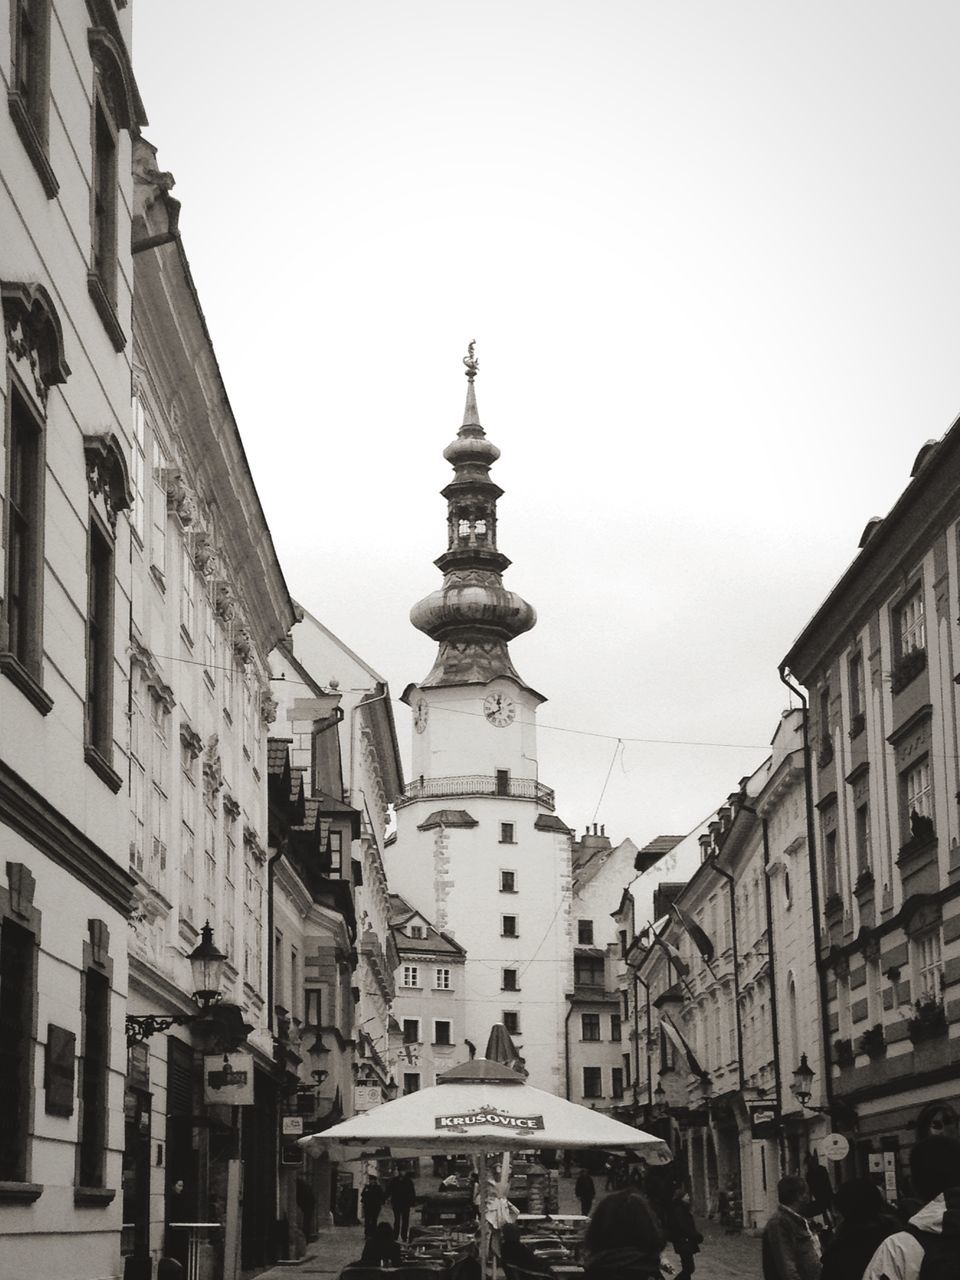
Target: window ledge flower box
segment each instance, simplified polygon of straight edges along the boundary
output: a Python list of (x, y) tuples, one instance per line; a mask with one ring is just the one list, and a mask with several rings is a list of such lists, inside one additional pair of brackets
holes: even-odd
[(844, 906), (842, 896), (838, 893), (833, 893), (828, 896), (824, 905), (824, 916), (828, 921), (837, 919), (843, 915)]
[(872, 871), (868, 868), (864, 868), (860, 872), (855, 883), (854, 890), (858, 897), (863, 896), (872, 895), (875, 885), (875, 880)]
[(859, 1052), (865, 1053), (871, 1060), (875, 1060), (885, 1055), (885, 1042), (882, 1024), (877, 1023), (862, 1034), (859, 1039), (858, 1046)]
[(948, 1032), (943, 1002), (935, 998), (915, 1001), (916, 1015), (907, 1022), (909, 1038), (914, 1045), (945, 1036)]
[(850, 1067), (854, 1065), (855, 1056), (853, 1046), (850, 1039), (839, 1039), (834, 1042), (834, 1051), (836, 1064), (841, 1068)]
[(895, 662), (891, 678), (891, 686), (893, 694), (898, 694), (920, 674), (927, 667), (927, 657), (926, 650), (922, 648), (914, 648), (905, 653)]

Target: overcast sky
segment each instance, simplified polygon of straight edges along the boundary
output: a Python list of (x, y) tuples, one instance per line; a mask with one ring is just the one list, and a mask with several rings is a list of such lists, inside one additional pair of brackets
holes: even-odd
[[(538, 626), (511, 646), (520, 675), (549, 699), (541, 714), (540, 778), (557, 789), (559, 814), (579, 830), (596, 817), (615, 839), (688, 831), (762, 761), (786, 697), (776, 670), (790, 643), (855, 553), (864, 524), (893, 505), (923, 441), (943, 434), (960, 410), (960, 181), (957, 3), (585, 0), (293, 0), (267, 8), (250, 0), (136, 0), (134, 59), (160, 165), (176, 176), (184, 242), (290, 592), (389, 680), (394, 696), (430, 670), (434, 645), (408, 624), (409, 606), (441, 583), (432, 561), (445, 547), (444, 449), (460, 423), (466, 386), (460, 361), (469, 338), (477, 338), (480, 419), (503, 455), (492, 474), (501, 486), (499, 545), (514, 562), (505, 582), (537, 607)], [(397, 706), (402, 749), (409, 760), (409, 711)], [(627, 742), (612, 767), (617, 737), (732, 746)]]

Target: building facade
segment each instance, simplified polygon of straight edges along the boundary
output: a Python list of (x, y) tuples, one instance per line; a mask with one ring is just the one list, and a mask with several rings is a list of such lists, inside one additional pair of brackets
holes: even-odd
[[(268, 729), (276, 711), (269, 684), (268, 656), (295, 619), (208, 335), (177, 225), (170, 175), (158, 170), (154, 149), (141, 138), (134, 143), (134, 326), (132, 348), (131, 487), (128, 632), (123, 645), (129, 660), (127, 819), (123, 845), (135, 887), (129, 939), (131, 1015), (188, 1018), (195, 1013), (189, 959), (207, 923), (225, 959), (221, 1009), (235, 1012), (218, 1022), (185, 1022), (145, 1036), (131, 1023), (126, 1092), (123, 1241), (130, 1275), (150, 1275), (151, 1261), (165, 1251), (185, 1258), (186, 1234), (170, 1222), (233, 1219), (240, 1195), (236, 1168), (241, 1160), (247, 1172), (242, 1215), (232, 1236), (212, 1236), (203, 1246), (212, 1257), (237, 1245), (247, 1266), (276, 1257), (278, 1074), (268, 984)], [(205, 1099), (204, 1055), (241, 1048), (251, 1056), (256, 1107), (243, 1107), (236, 1125), (229, 1109)]]
[(411, 621), (439, 644), (436, 660), (425, 680), (404, 690), (403, 699), (413, 710), (412, 781), (397, 801), (397, 838), (387, 858), (391, 887), (467, 951), (464, 973), (468, 1038), (485, 1046), (492, 1024), (502, 1022), (522, 1053), (533, 1084), (562, 1095), (565, 1089), (564, 1028), (565, 995), (572, 987), (570, 931), (570, 831), (556, 815), (553, 792), (538, 780), (536, 713), (544, 698), (518, 676), (507, 643), (535, 625), (532, 607), (502, 585), (502, 574), (510, 562), (497, 547), (497, 501), (502, 492), (488, 474), (499, 453), (480, 425), (474, 391), (475, 361), (467, 356), (468, 393), (463, 425), (444, 454), (455, 474), (443, 492), (448, 502), (448, 546), (436, 562), (444, 575), (443, 587), (413, 607)]
[(0, 990), (2, 1123), (0, 1129), (0, 1275), (22, 1277), (115, 1275), (119, 1269), (125, 1056), (123, 1032), (127, 987), (126, 927), (132, 884), (127, 870), (124, 791), (127, 749), (125, 683), (129, 579), (131, 290), (131, 145), (145, 119), (129, 61), (131, 12), (101, 0), (88, 4), (0, 4), (0, 53), (8, 105), (0, 120), (0, 291), (4, 336), (0, 441)]
[(627, 929), (611, 913), (611, 905), (633, 873), (638, 847), (627, 838), (615, 847), (596, 823), (572, 846), (572, 903), (574, 987), (567, 997), (566, 1036), (567, 1098), (580, 1104), (609, 1112), (622, 1106), (632, 1086), (630, 1043), (625, 1031), (621, 990), (621, 968), (628, 941)]
[[(306, 770), (330, 820), (339, 814), (329, 831), (332, 842), (328, 877), (352, 885), (356, 924), (355, 1007), (351, 1018), (353, 1087), (340, 1100), (346, 1116), (389, 1098), (395, 1087), (395, 1064), (390, 1059), (390, 1023), (397, 958), (391, 927), (391, 906), (384, 861), (390, 808), (402, 791), (403, 778), (390, 692), (385, 680), (310, 613), (298, 605), (299, 621), (277, 658), (276, 674), (286, 677), (273, 683), (280, 707), (277, 726), (292, 735), (291, 758), (295, 768)], [(349, 841), (342, 819), (349, 815)]]
[(465, 949), (435, 928), (429, 920), (398, 895), (392, 895), (393, 915), (391, 927), (398, 955), (398, 966), (395, 980), (396, 994), (393, 1005), (397, 1042), (393, 1056), (397, 1062), (397, 1082), (400, 1094), (405, 1095), (436, 1084), (438, 1074), (468, 1057), (465, 1029), (464, 984)]
[(960, 422), (939, 439), (922, 446), (906, 488), (887, 516), (867, 523), (856, 558), (793, 645), (782, 666), (808, 692), (811, 799), (810, 838), (816, 848), (815, 923), (827, 1020), (827, 1093), (857, 1113), (852, 1166), (863, 1172), (873, 1157), (892, 1151), (901, 1191), (906, 1187), (908, 1151), (923, 1125), (922, 1110), (932, 1104), (960, 1105), (960, 940), (958, 772), (958, 655), (960, 500)]

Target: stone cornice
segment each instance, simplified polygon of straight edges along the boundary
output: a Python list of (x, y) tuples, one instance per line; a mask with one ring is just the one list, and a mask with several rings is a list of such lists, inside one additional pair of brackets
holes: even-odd
[(14, 830), (29, 843), (126, 917), (130, 914), (134, 882), (126, 870), (113, 860), (4, 762), (0, 759), (0, 820)]

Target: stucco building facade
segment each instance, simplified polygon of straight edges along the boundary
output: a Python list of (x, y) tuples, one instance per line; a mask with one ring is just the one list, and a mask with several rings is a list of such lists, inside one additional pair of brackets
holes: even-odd
[(132, 140), (145, 120), (129, 62), (130, 11), (95, 1), (38, 6), (0, 4), (0, 59), (6, 91), (0, 122), (0, 295), (4, 335), (0, 440), (0, 1021), (3, 1025), (0, 1079), (4, 1119), (0, 1132), (0, 1276), (113, 1276), (119, 1267), (123, 1139), (124, 1016), (127, 988), (126, 927), (132, 884), (127, 869), (124, 781), (126, 772), (125, 665), (129, 585), (130, 424)]

